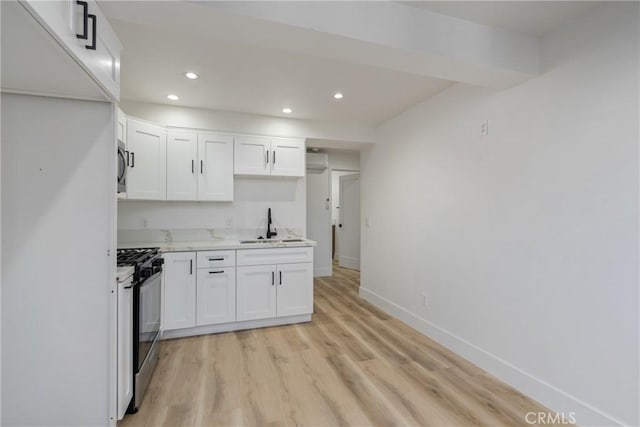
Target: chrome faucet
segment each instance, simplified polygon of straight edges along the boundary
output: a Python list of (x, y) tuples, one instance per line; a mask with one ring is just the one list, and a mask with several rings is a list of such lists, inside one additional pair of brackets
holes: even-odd
[(267, 231), (266, 233), (267, 239), (273, 238), (271, 237), (277, 236), (277, 230), (274, 228), (272, 232), (271, 227), (272, 223), (271, 212), (271, 208), (268, 208), (268, 212)]

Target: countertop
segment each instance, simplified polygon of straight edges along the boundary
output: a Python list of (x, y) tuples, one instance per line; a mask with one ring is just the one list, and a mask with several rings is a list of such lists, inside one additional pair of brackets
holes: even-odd
[(225, 250), (248, 249), (257, 249), (297, 247), (309, 247), (316, 246), (317, 242), (303, 238), (301, 242), (284, 242), (276, 240), (271, 242), (259, 243), (240, 243), (240, 240), (219, 240), (197, 241), (191, 241), (162, 243), (158, 242), (152, 243), (147, 242), (127, 243), (118, 244), (118, 248), (158, 247), (164, 252), (206, 251), (207, 250)]
[(122, 267), (117, 267), (116, 280), (119, 282), (125, 282), (128, 278), (134, 274), (134, 267), (132, 266), (124, 266)]

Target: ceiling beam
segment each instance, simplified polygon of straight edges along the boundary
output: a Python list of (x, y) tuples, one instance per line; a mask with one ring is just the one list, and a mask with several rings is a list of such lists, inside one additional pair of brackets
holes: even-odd
[(539, 40), (535, 37), (471, 22), (394, 2), (198, 2), (108, 2), (99, 3), (109, 18), (162, 27), (168, 30), (195, 34), (204, 37), (257, 45), (302, 54), (335, 59), (409, 73), (493, 88), (507, 88), (539, 74)]

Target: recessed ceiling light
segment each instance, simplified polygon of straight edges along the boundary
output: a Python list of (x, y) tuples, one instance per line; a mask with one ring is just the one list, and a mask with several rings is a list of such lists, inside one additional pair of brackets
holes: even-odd
[(176, 95), (174, 94), (170, 94), (166, 97), (169, 99), (175, 101), (179, 100), (179, 97)]
[(282, 112), (286, 114), (288, 114), (292, 113), (292, 109), (287, 107), (286, 107), (282, 109)]
[(341, 99), (343, 98), (343, 94), (341, 92), (337, 92), (332, 96), (336, 99)]
[(196, 73), (192, 72), (187, 72), (186, 74), (185, 72), (185, 77), (192, 80), (197, 79), (199, 77)]

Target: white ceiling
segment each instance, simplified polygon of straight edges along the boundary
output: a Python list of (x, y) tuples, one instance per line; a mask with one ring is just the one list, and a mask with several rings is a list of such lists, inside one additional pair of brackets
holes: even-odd
[(519, 32), (535, 36), (540, 36), (558, 27), (565, 21), (581, 14), (602, 2), (596, 1), (549, 1), (539, 0), (537, 1), (406, 1), (400, 2), (406, 5), (430, 10), (430, 11), (470, 21), (482, 24)]
[[(288, 28), (240, 17), (221, 14), (215, 8), (193, 2), (125, 2), (99, 1), (100, 5), (124, 46), (121, 61), (121, 97), (127, 100), (312, 120), (376, 125), (449, 87), (450, 81), (352, 61), (348, 58), (334, 58), (313, 54), (311, 49), (285, 50), (279, 44), (263, 45), (258, 38), (285, 34)], [(593, 3), (585, 2), (455, 2), (410, 2), (411, 6), (489, 25), (537, 34), (541, 34), (572, 16), (583, 12)], [(195, 71), (201, 78), (192, 81), (184, 77), (185, 71)], [(170, 101), (165, 97), (170, 93), (180, 95), (180, 101)], [(332, 98), (335, 91), (343, 92), (344, 98), (338, 101)], [(294, 112), (287, 115), (281, 112), (283, 107), (290, 107)], [(360, 54), (356, 49), (351, 57)]]
[[(376, 124), (394, 116), (421, 101), (450, 86), (448, 81), (351, 63), (280, 51), (223, 40), (206, 39), (193, 35), (172, 32), (165, 29), (113, 20), (109, 20), (124, 46), (121, 62), (122, 98), (132, 100), (276, 116), (315, 120)], [(195, 71), (201, 78), (192, 81), (184, 77), (185, 71)], [(169, 102), (166, 97), (170, 92), (181, 96), (178, 102)], [(342, 91), (344, 98), (338, 101), (333, 98), (334, 91)], [(287, 105), (294, 113), (285, 115), (281, 110)]]

